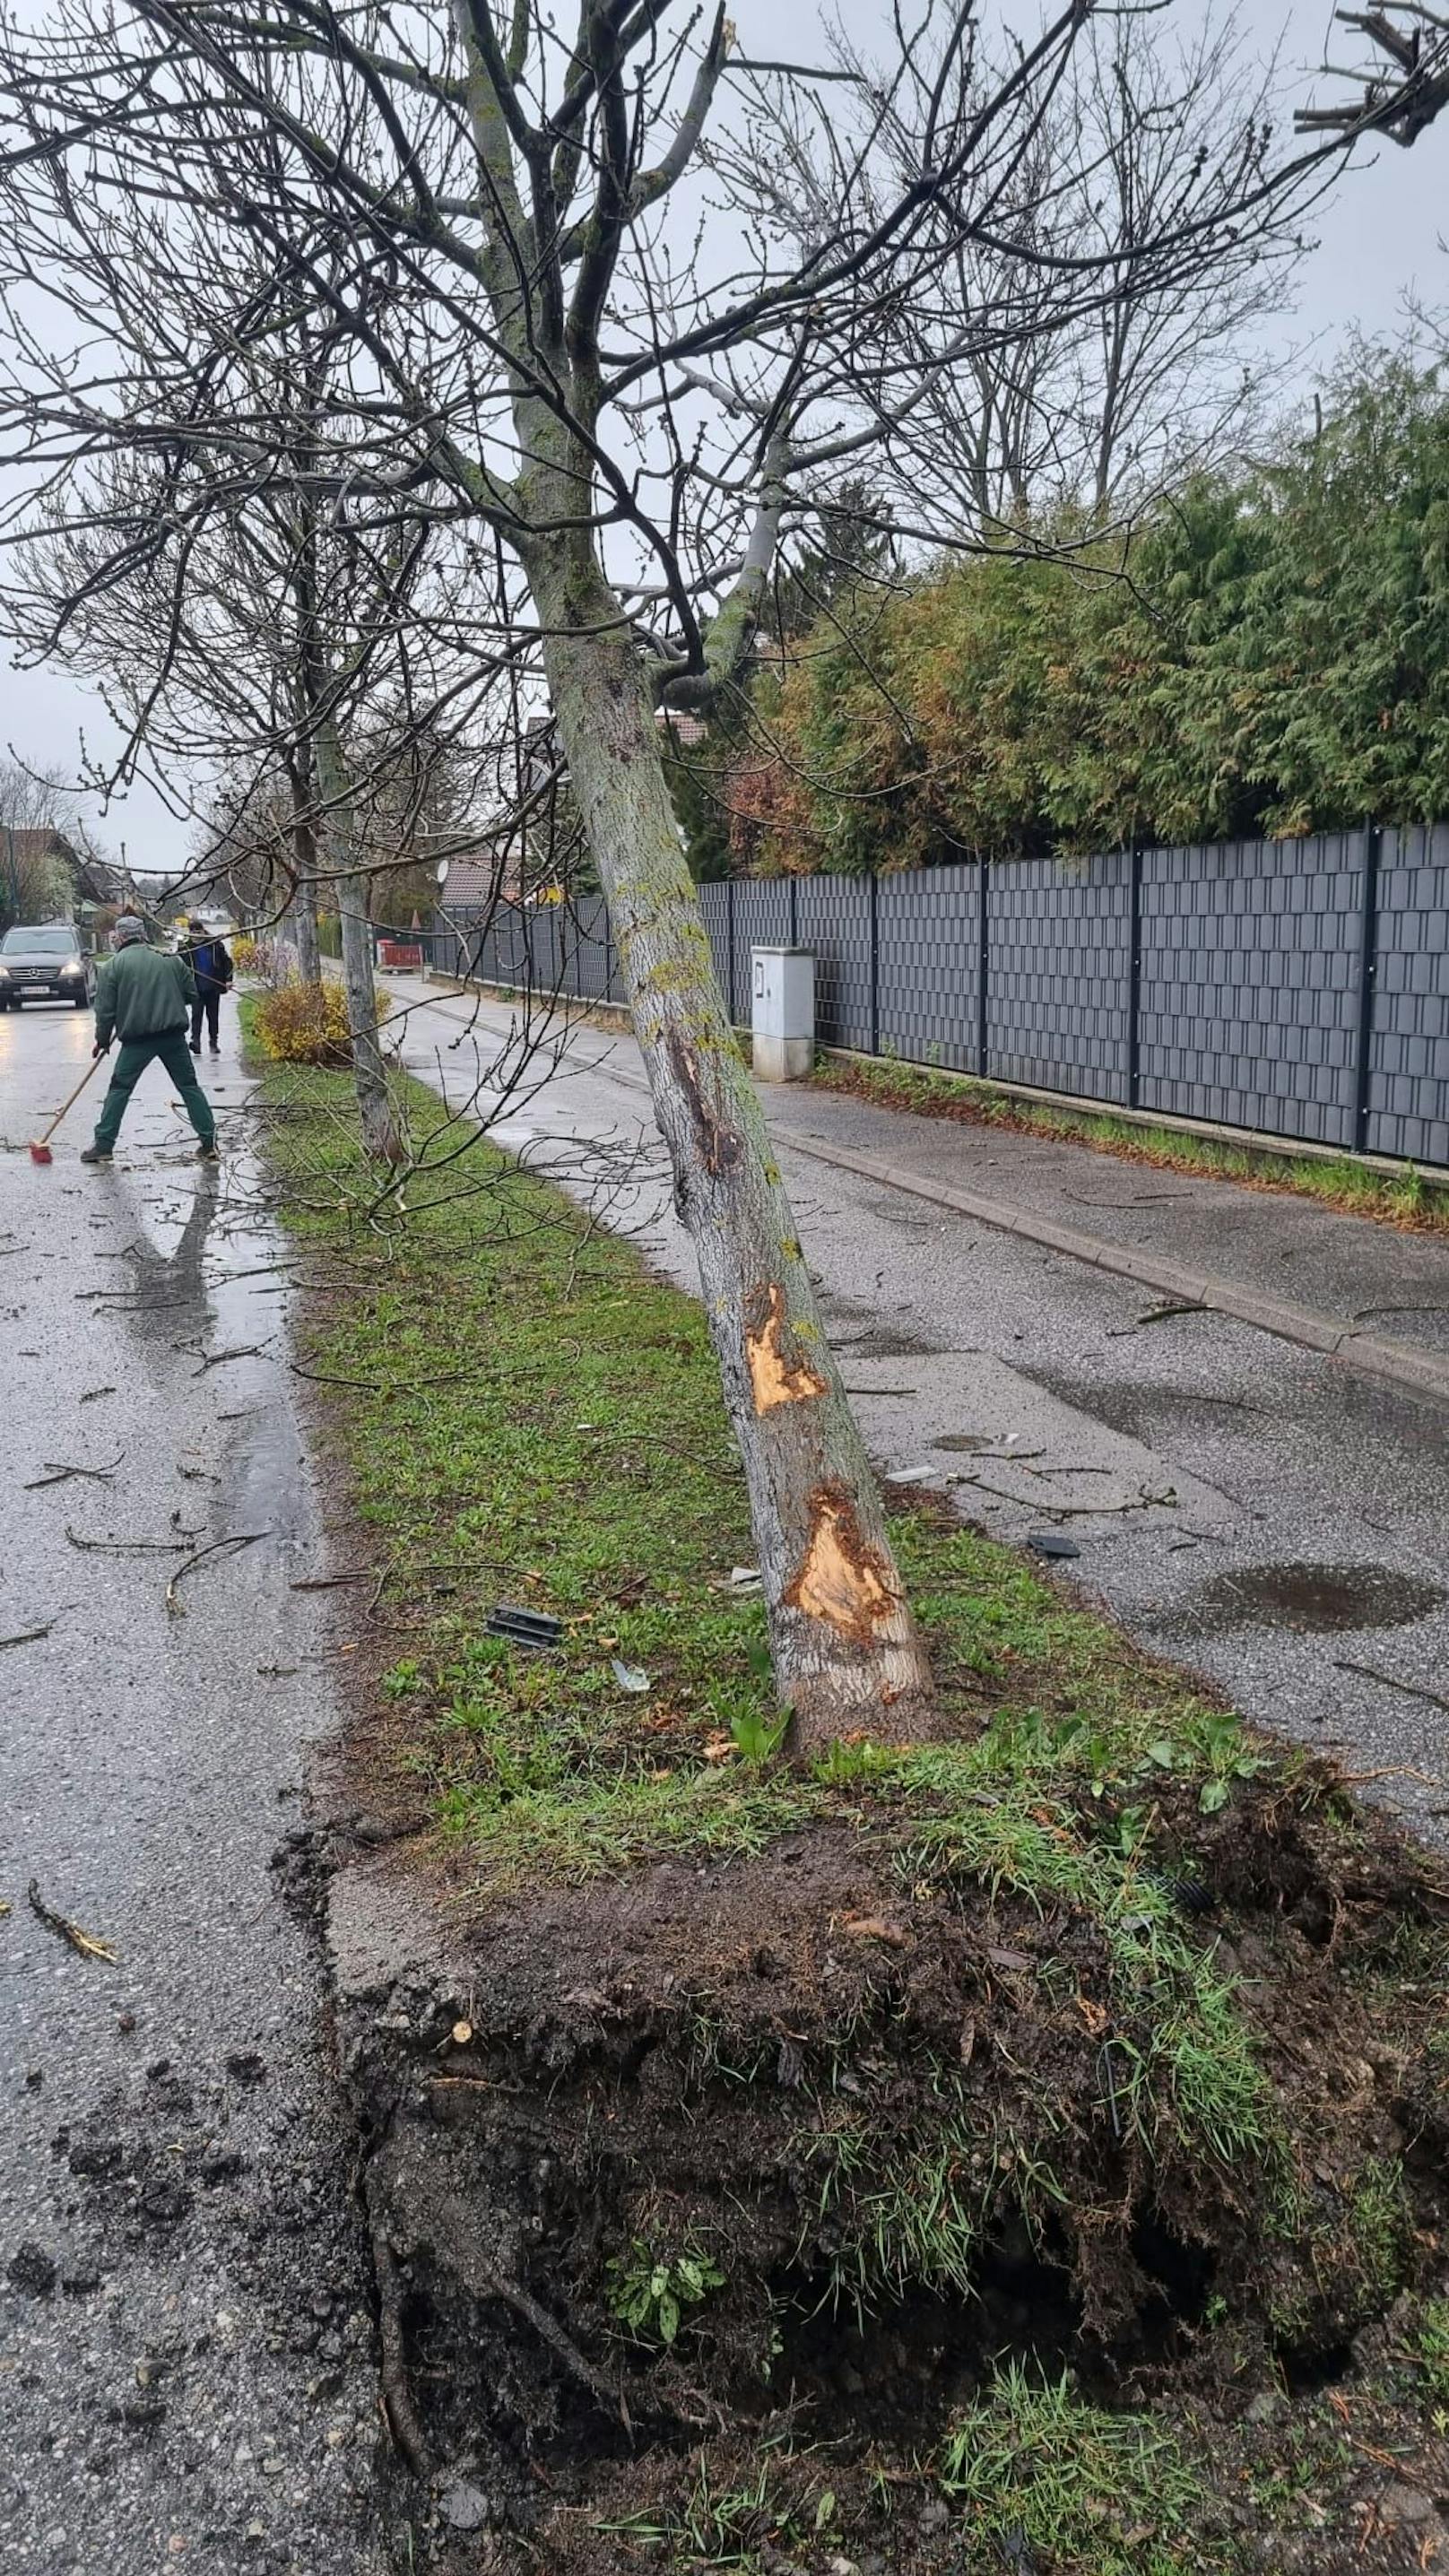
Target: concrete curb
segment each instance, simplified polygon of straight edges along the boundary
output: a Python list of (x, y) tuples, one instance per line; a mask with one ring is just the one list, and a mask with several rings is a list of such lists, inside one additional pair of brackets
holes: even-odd
[[(1234, 1280), (1101, 1240), (1008, 1202), (916, 1175), (873, 1156), (835, 1146), (770, 1119), (770, 1131), (776, 1142), (804, 1155), (1147, 1287), (1170, 1299), (1228, 1317), (1325, 1356), (1353, 1373), (1449, 1407), (1449, 1359), (1388, 1338), (1359, 1331), (1353, 1321), (1274, 1297)], [(606, 1077), (649, 1097), (645, 1080), (611, 1065)], [(453, 985), (460, 996), (479, 988)]]

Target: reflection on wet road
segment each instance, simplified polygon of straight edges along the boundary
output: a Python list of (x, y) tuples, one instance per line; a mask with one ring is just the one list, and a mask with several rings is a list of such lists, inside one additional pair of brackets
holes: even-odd
[[(0, 2459), (0, 2557), (106, 2576), (172, 2562), (176, 2535), (221, 2571), (294, 2561), (327, 2576), (370, 2571), (375, 2401), (365, 2274), (344, 2187), (346, 2155), (320, 2042), (316, 1960), (276, 1895), (268, 1867), (281, 1835), (298, 1822), (304, 1755), (333, 1720), (334, 1639), (319, 1596), (289, 1588), (320, 1565), (323, 1541), (282, 1342), (289, 1267), (258, 1196), (241, 1129), (246, 1082), (231, 1051), (204, 1070), (221, 1118), (223, 1165), (198, 1166), (185, 1118), (158, 1068), (143, 1076), (109, 1171), (80, 1166), (104, 1086), (104, 1067), (65, 1123), (46, 1169), (25, 1148), (90, 1056), (89, 1014), (0, 1013), (0, 1325), (5, 1355), (0, 1637), (29, 1637), (0, 1654), (0, 1995), (0, 2271), (29, 2245), (71, 2295), (51, 2298), (0, 2282), (7, 2443)], [(26, 1904), (32, 1880), (46, 1903), (109, 1942), (116, 1964), (79, 1957)], [(167, 1608), (167, 1583), (192, 1550), (251, 1531), (258, 1543), (203, 1559)], [(137, 2411), (137, 2355), (165, 2371), (163, 2399)], [(331, 2350), (326, 2399), (308, 2398), (320, 2339)]]

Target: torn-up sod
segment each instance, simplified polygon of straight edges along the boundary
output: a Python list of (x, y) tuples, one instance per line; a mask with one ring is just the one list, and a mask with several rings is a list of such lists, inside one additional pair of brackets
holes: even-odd
[[(424, 1928), (339, 1995), (339, 2027), (389, 2288), (390, 2369), (406, 2393), (403, 2441), (487, 2498), (486, 2529), (445, 2565), (577, 2571), (734, 2566), (770, 2575), (1188, 2575), (1196, 2571), (1449, 2569), (1449, 2282), (1443, 2233), (1449, 2209), (1449, 1874), (1315, 1761), (1271, 1745), (929, 1497), (902, 1493), (894, 1531), (953, 1725), (948, 1741), (905, 1752), (848, 1739), (805, 1772), (780, 1763), (759, 1596), (730, 1579), (753, 1554), (712, 1358), (698, 1307), (483, 1145), (429, 1175), (440, 1104), (414, 1088), (407, 1115), (425, 1153), (380, 1273), (339, 1076), (272, 1069), (269, 1156), (288, 1223), (327, 1244), (331, 1293), (304, 1325), (347, 1541), (385, 1577), (387, 1647), (345, 1749), (339, 1811), (371, 1820), (343, 1852), (333, 1908)], [(563, 1623), (547, 1656), (487, 1632), (500, 1598)], [(419, 2504), (419, 2550), (457, 2547)]]

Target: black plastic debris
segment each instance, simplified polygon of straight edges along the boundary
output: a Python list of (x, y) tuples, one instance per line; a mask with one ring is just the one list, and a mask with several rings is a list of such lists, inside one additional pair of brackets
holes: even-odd
[(1025, 1545), (1041, 1558), (1051, 1560), (1077, 1559), (1082, 1551), (1070, 1538), (1056, 1532), (1034, 1532), (1027, 1535)]
[(557, 1644), (563, 1632), (563, 1623), (555, 1616), (518, 1605), (498, 1603), (486, 1622), (487, 1632), (536, 1651), (547, 1651)]

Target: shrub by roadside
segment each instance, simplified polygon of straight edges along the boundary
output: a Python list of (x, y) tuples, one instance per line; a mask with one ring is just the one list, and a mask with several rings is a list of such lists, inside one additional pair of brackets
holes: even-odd
[[(456, 1133), (433, 1095), (413, 1089), (408, 1118), (422, 1149), (404, 1226), (355, 1248), (348, 1193), (370, 1194), (335, 1075), (271, 1068), (269, 1154), (287, 1212), (322, 1275), (304, 1359), (323, 1379), (339, 1475), (387, 1641), (350, 1750), (355, 1805), (408, 1838), (380, 1868), (441, 1914), (458, 1967), (372, 1989), (343, 2018), (388, 2329), (419, 2457), (485, 2490), (500, 2564), (563, 2569), (878, 2566), (922, 2576), (1022, 2565), (1060, 2576), (1168, 2576), (1260, 2566), (1356, 2571), (1370, 2513), (1380, 2569), (1419, 2567), (1429, 2525), (1382, 2503), (1391, 2478), (1434, 2510), (1449, 2464), (1434, 2406), (1449, 2103), (1442, 1875), (1316, 1765), (1266, 1744), (1030, 1569), (920, 1496), (901, 1495), (897, 1533), (955, 1727), (948, 1742), (912, 1753), (850, 1740), (803, 1773), (770, 1758), (775, 1722), (741, 1492), (700, 1312), (545, 1187)], [(557, 1651), (534, 1656), (487, 1630), (499, 1599), (549, 1611), (563, 1623)]]
[[(342, 1068), (351, 1063), (351, 1044), (345, 990), (339, 981), (326, 977), (316, 984), (288, 981), (256, 997), (250, 1025), (255, 1041), (263, 1056), (274, 1062)], [(378, 1019), (385, 1016), (391, 1000), (382, 987), (376, 987)]]

